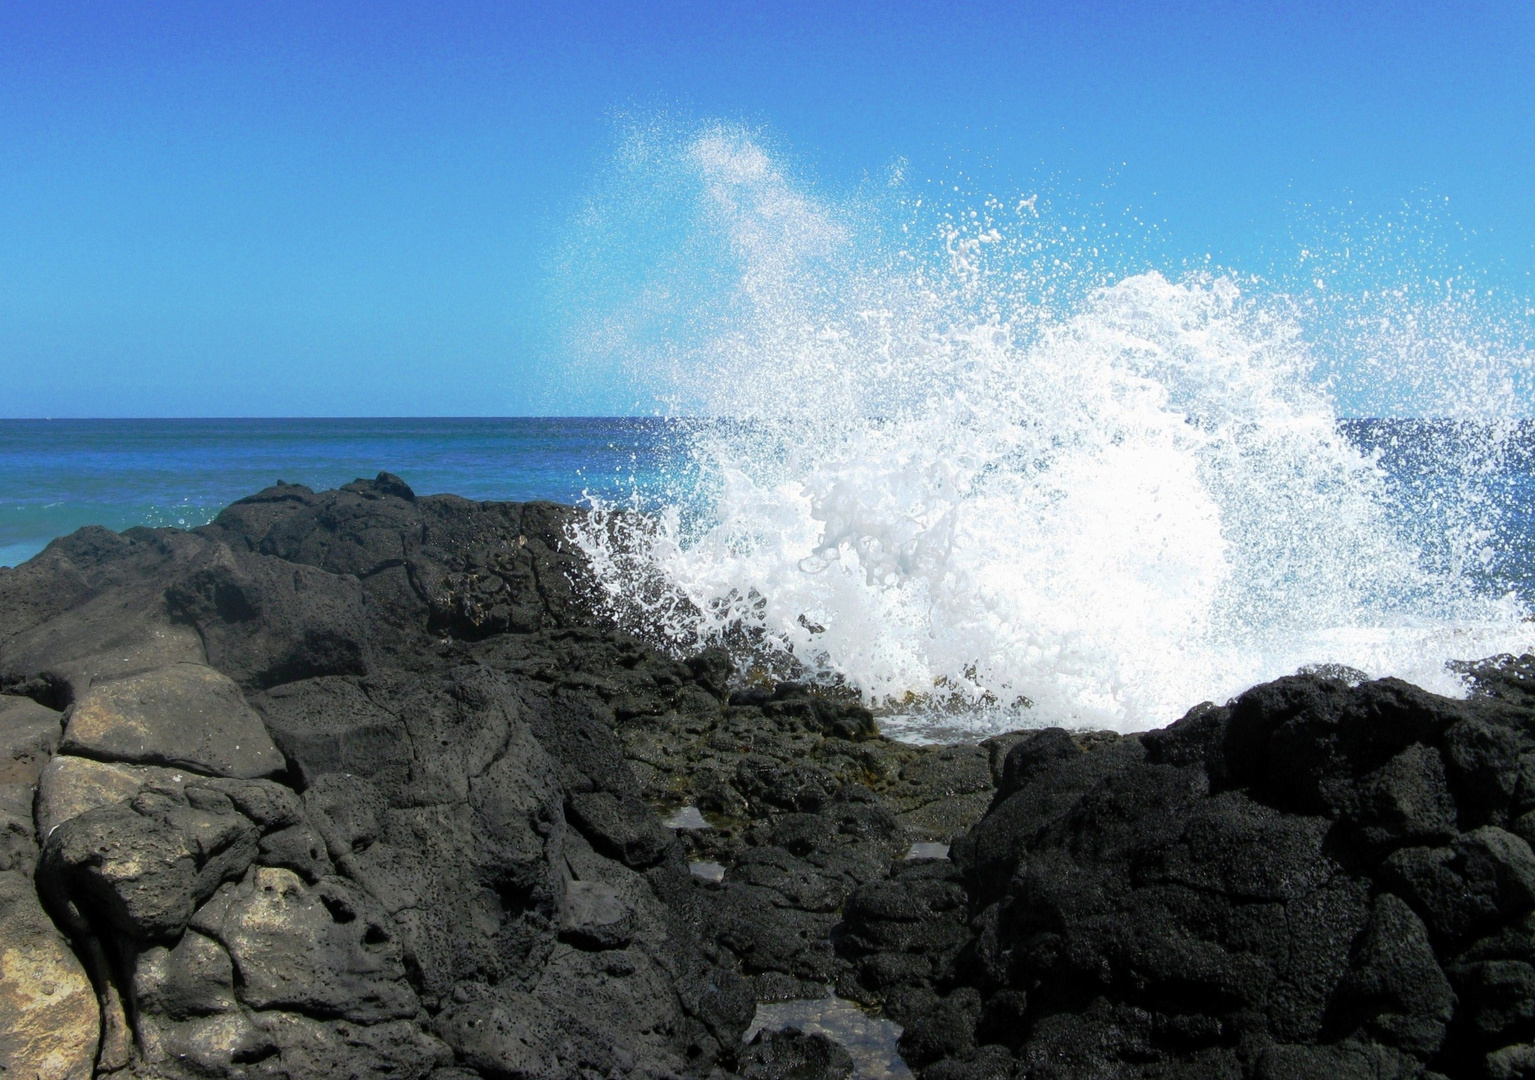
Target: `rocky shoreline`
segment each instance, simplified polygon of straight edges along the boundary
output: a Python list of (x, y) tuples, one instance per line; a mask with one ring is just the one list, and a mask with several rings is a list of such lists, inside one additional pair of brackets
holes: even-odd
[[(585, 607), (585, 567), (564, 541), (570, 508), (417, 497), (395, 476), (323, 493), (281, 484), (234, 504), (199, 530), (79, 530), (0, 579), (0, 1077), (367, 1077), (418, 1080), (668, 1077), (841, 1080), (855, 1067), (844, 1049), (816, 1034), (768, 1031), (743, 1044), (759, 1005), (836, 993), (903, 1025), (900, 1053), (922, 1080), (1107, 1077), (1535, 1077), (1535, 660), (1500, 659), (1473, 669), (1478, 694), (1455, 702), (1394, 680), (1357, 683), (1317, 674), (1282, 679), (1138, 737), (1035, 730), (968, 746), (916, 747), (884, 739), (863, 707), (795, 685), (740, 686), (722, 651), (678, 661), (607, 625)], [(951, 845), (951, 858), (911, 857), (914, 842)]]

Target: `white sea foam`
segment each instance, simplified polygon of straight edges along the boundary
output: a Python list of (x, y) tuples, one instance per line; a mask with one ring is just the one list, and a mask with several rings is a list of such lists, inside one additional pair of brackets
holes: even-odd
[[(1444, 662), (1528, 648), (1532, 635), (1515, 600), (1472, 587), (1465, 566), (1487, 555), (1494, 508), (1442, 487), (1414, 502), (1342, 434), (1297, 304), (1223, 274), (1109, 273), (1086, 269), (1093, 252), (1071, 229), (1039, 222), (1033, 201), (941, 213), (925, 237), (881, 226), (867, 213), (814, 198), (748, 133), (717, 128), (630, 148), (628, 183), (665, 173), (671, 217), (687, 216), (659, 286), (654, 276), (584, 324), (588, 338), (664, 411), (713, 418), (680, 428), (699, 480), (646, 519), (601, 511), (578, 535), (614, 612), (636, 629), (684, 650), (723, 640), (748, 664), (848, 683), (886, 713), (886, 728), (916, 737), (936, 727), (977, 731), (1049, 722), (1135, 730), (1170, 722), (1191, 705), (1315, 663), (1336, 663), (1454, 693), (1463, 688)], [(1512, 387), (1497, 379), (1498, 357), (1468, 348), (1409, 361), (1463, 367), (1460, 378), (1432, 377), (1482, 396), (1456, 413), (1483, 423), (1510, 416)], [(1480, 437), (1465, 475), (1496, 461), (1498, 438)]]

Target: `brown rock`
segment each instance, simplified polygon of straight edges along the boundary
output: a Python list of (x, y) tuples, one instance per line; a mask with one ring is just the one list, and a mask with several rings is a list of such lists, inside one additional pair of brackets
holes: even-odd
[(80, 963), (40, 906), (29, 873), (0, 870), (0, 1075), (31, 1080), (90, 1080), (98, 1046), (100, 1019), (96, 995)]

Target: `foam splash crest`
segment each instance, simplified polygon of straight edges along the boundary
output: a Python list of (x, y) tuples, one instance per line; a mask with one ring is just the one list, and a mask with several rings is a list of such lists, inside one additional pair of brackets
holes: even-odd
[[(912, 733), (942, 725), (977, 731), (1048, 722), (1135, 730), (1169, 722), (1191, 705), (1313, 663), (1336, 663), (1460, 693), (1445, 660), (1525, 649), (1531, 635), (1516, 601), (1472, 587), (1463, 567), (1487, 556), (1493, 509), (1437, 493), (1409, 508), (1378, 462), (1344, 436), (1293, 307), (1222, 274), (1098, 276), (1068, 267), (1071, 241), (1042, 228), (1007, 233), (985, 213), (948, 214), (931, 244), (877, 229), (797, 188), (760, 144), (740, 131), (712, 128), (664, 152), (694, 220), (691, 245), (708, 238), (710, 279), (724, 284), (708, 304), (663, 321), (684, 331), (619, 348), (627, 373), (669, 411), (710, 418), (679, 426), (700, 479), (646, 516), (603, 504), (575, 537), (594, 565), (608, 606), (625, 624), (682, 650), (725, 641), (751, 666), (849, 684), (887, 713), (886, 729)], [(1500, 441), (1485, 429), (1473, 442), (1485, 473)]]

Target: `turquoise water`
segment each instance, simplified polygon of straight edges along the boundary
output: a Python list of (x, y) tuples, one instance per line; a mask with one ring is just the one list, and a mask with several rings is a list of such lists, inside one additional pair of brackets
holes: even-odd
[[(732, 636), (733, 624), (714, 636), (684, 620), (718, 608), (693, 598), (744, 597), (753, 607), (741, 617), (757, 664), (791, 649), (816, 676), (843, 677), (882, 702), (877, 677), (912, 644), (951, 646), (939, 619), (958, 605), (941, 590), (966, 583), (962, 571), (984, 577), (987, 604), (1026, 588), (1068, 593), (1073, 622), (1061, 632), (1082, 637), (1126, 605), (1103, 594), (1099, 577), (1156, 555), (1141, 533), (1129, 533), (1112, 553), (1102, 551), (1088, 527), (1063, 535), (1053, 562), (1015, 562), (972, 537), (944, 552), (973, 562), (935, 574), (920, 592), (907, 577), (871, 578), (858, 561), (880, 555), (879, 545), (848, 541), (829, 560), (806, 557), (814, 536), (784, 535), (786, 508), (809, 513), (813, 497), (826, 499), (827, 529), (884, 508), (918, 522), (922, 508), (875, 495), (908, 490), (873, 458), (837, 466), (873, 483), (829, 485), (817, 473), (758, 491), (700, 461), (700, 446), (754, 433), (741, 425), (620, 418), (0, 421), (0, 565), (16, 565), (81, 525), (193, 527), (211, 520), (228, 503), (282, 480), (321, 490), (384, 471), (397, 473), (420, 494), (452, 493), (475, 499), (631, 502), (681, 524), (633, 557), (604, 562), (604, 595), (632, 599), (659, 582), (695, 603), (636, 613), (615, 600), (614, 614), (686, 651)], [(1446, 693), (1461, 685), (1444, 663), (1533, 646), (1527, 615), (1535, 597), (1535, 428), (1395, 421), (1340, 421), (1339, 430), (1381, 470), (1376, 529), (1397, 536), (1423, 568), (1413, 580), (1444, 583), (1452, 606), (1431, 593), (1375, 596), (1362, 591), (1352, 607), (1304, 621), (1322, 585), (1284, 570), (1296, 561), (1285, 540), (1269, 554), (1283, 572), (1231, 559), (1229, 589), (1300, 598), (1260, 609), (1225, 640), (1215, 630), (1171, 638), (1185, 651), (1157, 668), (1160, 655), (1126, 634), (1085, 655), (963, 641), (950, 652), (986, 657), (1006, 675), (1028, 714), (966, 707), (962, 719), (972, 735), (1043, 721), (1135, 728), (1172, 719), (1192, 704), (1316, 662), (1339, 662), (1377, 675), (1395, 674)], [(1364, 532), (1359, 547), (1316, 556), (1345, 589), (1385, 544)], [(972, 527), (998, 521), (1023, 531), (1050, 506), (994, 499), (964, 519)], [(946, 704), (935, 712), (886, 717), (887, 729), (917, 736), (954, 727), (956, 714)], [(1013, 623), (1033, 632), (1061, 611), (1033, 602), (1019, 608)], [(1194, 602), (1175, 591), (1144, 619), (1159, 628)], [(1319, 529), (1332, 523), (1322, 490), (1319, 507), (1281, 507), (1262, 521), (1303, 510)], [(780, 623), (812, 635), (807, 643), (777, 645), (774, 602), (785, 608)], [(1250, 507), (1238, 500), (1221, 528), (1239, 530)], [(907, 680), (919, 690), (954, 682), (941, 673)], [(826, 645), (836, 631), (857, 645), (841, 656)], [(602, 529), (577, 540), (600, 558)], [(1189, 508), (1170, 503), (1176, 529), (1185, 532)], [(1085, 551), (1099, 576), (1072, 576)], [(870, 607), (868, 596), (883, 589), (901, 601)], [(1117, 491), (1118, 475), (1111, 472), (1086, 478)], [(1067, 686), (1048, 707), (1040, 701), (1057, 683)], [(1119, 696), (1105, 707), (1102, 686)], [(1120, 499), (1110, 517), (1128, 517)], [(1133, 659), (1147, 670), (1120, 671)], [(960, 630), (982, 624), (967, 615)]]
[(676, 464), (665, 421), (611, 418), (476, 419), (0, 420), (0, 565), (14, 565), (36, 554), (49, 540), (91, 523), (119, 530), (137, 525), (193, 527), (211, 520), (221, 508), (280, 479), (321, 490), (386, 470), (401, 475), (419, 494), (452, 493), (475, 499), (580, 501), (584, 493), (622, 499), (636, 489), (653, 490)]
[[(322, 490), (385, 470), (399, 474), (420, 494), (451, 493), (477, 499), (578, 503), (592, 495), (607, 501), (675, 493), (690, 473), (685, 444), (674, 422), (648, 418), (0, 420), (0, 565), (15, 565), (40, 551), (51, 539), (92, 523), (119, 530), (138, 525), (192, 527), (210, 521), (223, 507), (280, 479)], [(1495, 571), (1488, 583), (1535, 595), (1535, 430), (1525, 424), (1510, 441), (1497, 469), (1480, 479), (1480, 497), (1497, 507)], [(1449, 479), (1443, 447), (1456, 439), (1441, 426), (1411, 421), (1351, 421), (1342, 426), (1356, 446), (1382, 454), (1381, 463), (1399, 485), (1421, 491)]]
[[(592, 496), (611, 502), (640, 496), (674, 497), (690, 475), (686, 444), (675, 422), (649, 418), (0, 420), (0, 565), (14, 565), (36, 554), (52, 539), (90, 523), (119, 530), (138, 525), (192, 527), (208, 522), (225, 506), (280, 479), (322, 490), (386, 470), (402, 476), (419, 494), (452, 493), (475, 499), (580, 503)], [(1491, 472), (1477, 479), (1477, 497), (1495, 510), (1493, 565), (1474, 568), (1489, 586), (1535, 596), (1535, 428), (1521, 424)], [(1380, 463), (1400, 489), (1414, 491), (1417, 502), (1433, 502), (1436, 485), (1466, 483), (1445, 447), (1463, 440), (1457, 429), (1415, 421), (1345, 421), (1342, 429), (1358, 447), (1381, 454)], [(1432, 552), (1432, 537), (1419, 537), (1426, 552)]]

